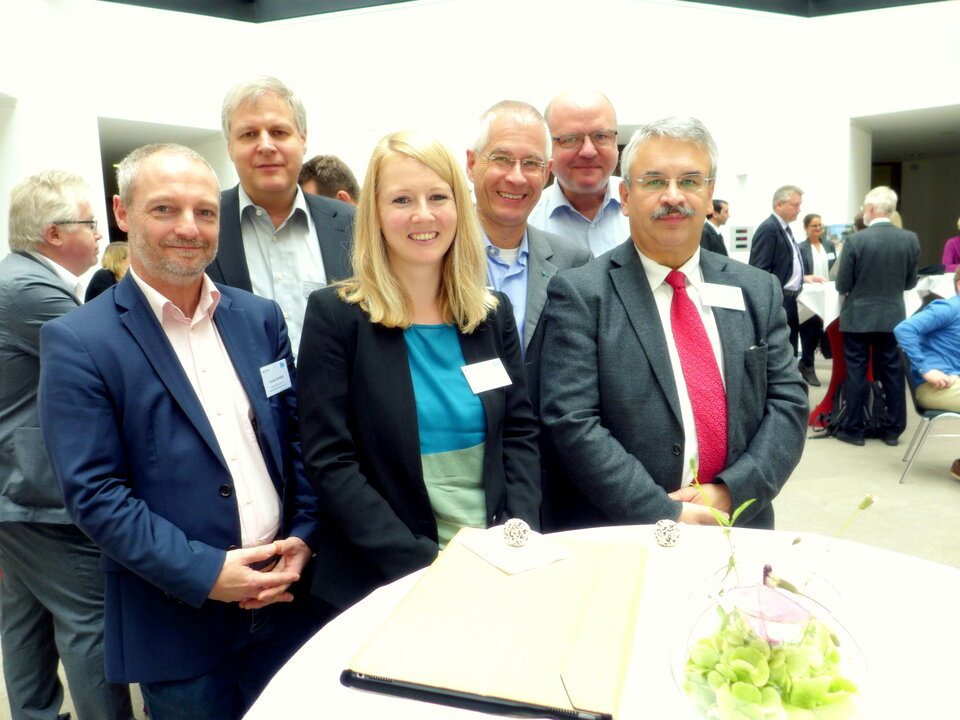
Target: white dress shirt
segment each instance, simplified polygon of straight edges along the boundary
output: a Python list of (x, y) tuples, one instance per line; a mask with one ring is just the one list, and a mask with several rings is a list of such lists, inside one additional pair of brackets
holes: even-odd
[[(242, 547), (250, 547), (273, 541), (280, 531), (280, 499), (268, 471), (252, 424), (253, 414), (248, 398), (212, 318), (221, 295), (210, 279), (204, 275), (200, 302), (192, 318), (187, 318), (179, 308), (143, 280), (130, 267), (129, 271), (145, 296), (173, 349), (201, 404), (211, 426), (232, 479), (240, 519)], [(209, 480), (198, 477), (198, 482)]]
[[(699, 463), (699, 450), (691, 401), (684, 377), (681, 363), (674, 339), (670, 312), (674, 290), (665, 280), (672, 268), (658, 264), (637, 250), (642, 265), (654, 297), (667, 345), (681, 411), (681, 419), (684, 429), (683, 472), (681, 486), (688, 486), (692, 481), (691, 458)], [(687, 294), (699, 312), (714, 354), (720, 374), (725, 386), (725, 380), (721, 341), (711, 306), (703, 304), (702, 297), (704, 282), (699, 263), (700, 248), (698, 247), (693, 256), (678, 269), (687, 277)]]
[(586, 248), (596, 257), (621, 244), (630, 237), (629, 219), (623, 215), (619, 191), (621, 179), (615, 176), (611, 176), (602, 205), (593, 220), (588, 219), (573, 207), (557, 182), (544, 190), (540, 199), (528, 218), (528, 224), (568, 239)]

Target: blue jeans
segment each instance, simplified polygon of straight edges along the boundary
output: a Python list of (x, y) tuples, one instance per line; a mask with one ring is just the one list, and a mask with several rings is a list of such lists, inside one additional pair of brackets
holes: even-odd
[(238, 635), (226, 660), (207, 674), (183, 680), (144, 683), (140, 686), (151, 720), (237, 720), (244, 715), (277, 671), (320, 626), (303, 604), (295, 602), (270, 605), (262, 609), (249, 611), (249, 622)]

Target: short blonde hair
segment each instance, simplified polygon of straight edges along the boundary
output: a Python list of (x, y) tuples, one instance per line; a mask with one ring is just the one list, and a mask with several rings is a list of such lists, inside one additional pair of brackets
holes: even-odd
[(451, 152), (439, 141), (415, 131), (400, 131), (385, 136), (375, 147), (368, 166), (355, 217), (352, 257), (354, 275), (340, 283), (339, 295), (346, 302), (359, 305), (369, 316), (371, 321), (389, 327), (409, 327), (412, 322), (412, 309), (408, 296), (389, 264), (377, 204), (380, 177), (385, 160), (398, 155), (415, 159), (427, 166), (451, 187), (457, 211), (457, 220), (455, 237), (443, 260), (438, 301), (445, 320), (456, 324), (462, 333), (471, 333), (497, 305), (496, 299), (486, 287), (487, 269), (481, 233), (464, 174)]
[(104, 252), (101, 263), (102, 267), (110, 271), (118, 281), (122, 279), (123, 275), (121, 271), (123, 261), (128, 259), (128, 241), (116, 241), (108, 244)]
[(66, 222), (78, 219), (79, 206), (88, 199), (89, 188), (87, 182), (80, 176), (64, 170), (51, 169), (26, 178), (15, 186), (11, 192), (9, 216), (9, 232), (8, 243), (11, 251), (32, 251), (44, 245), (44, 232), (51, 223)]

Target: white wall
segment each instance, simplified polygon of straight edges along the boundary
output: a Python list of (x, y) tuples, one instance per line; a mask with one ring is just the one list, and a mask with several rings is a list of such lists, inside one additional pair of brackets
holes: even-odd
[[(850, 127), (850, 117), (956, 103), (955, 83), (946, 81), (960, 66), (960, 46), (954, 36), (960, 24), (960, 3), (940, 3), (835, 16), (813, 20), (664, 0), (596, 0), (567, 12), (551, 0), (428, 0), (262, 25), (254, 25), (87, 0), (34, 0), (6, 13), (0, 56), (0, 93), (14, 99), (12, 111), (0, 104), (0, 212), (5, 220), (10, 186), (25, 175), (54, 165), (80, 172), (101, 189), (96, 117), (110, 117), (218, 129), (221, 98), (232, 82), (255, 73), (276, 74), (302, 95), (309, 112), (308, 153), (338, 153), (362, 177), (371, 148), (384, 133), (410, 126), (435, 131), (461, 155), (473, 137), (477, 116), (492, 103), (511, 96), (543, 107), (556, 92), (568, 86), (599, 87), (612, 98), (621, 124), (635, 124), (672, 114), (696, 114), (712, 129), (722, 153), (716, 194), (731, 202), (732, 224), (755, 225), (769, 213), (773, 189), (790, 182), (806, 189), (803, 212), (819, 212), (827, 222), (848, 222), (861, 203), (869, 175), (869, 135)], [(211, 158), (225, 185), (235, 182), (221, 144), (212, 140), (200, 149)], [(871, 41), (896, 37), (895, 53)], [(7, 242), (4, 219), (0, 244)]]

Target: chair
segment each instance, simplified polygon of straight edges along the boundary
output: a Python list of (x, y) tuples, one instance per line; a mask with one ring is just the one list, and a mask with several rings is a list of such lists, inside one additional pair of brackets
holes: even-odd
[(936, 421), (945, 417), (960, 418), (960, 413), (951, 411), (926, 409), (918, 404), (916, 392), (916, 388), (913, 382), (912, 368), (910, 362), (902, 348), (898, 348), (899, 354), (906, 378), (906, 383), (916, 412), (920, 418), (919, 424), (910, 441), (903, 459), (907, 464), (898, 483), (903, 483), (925, 440), (929, 437), (960, 437), (960, 434), (938, 434), (930, 435), (929, 432)]

